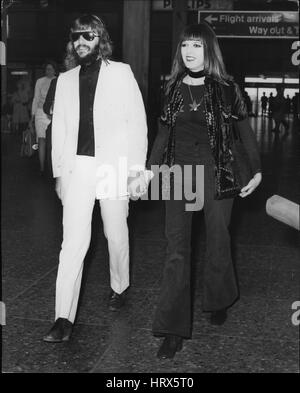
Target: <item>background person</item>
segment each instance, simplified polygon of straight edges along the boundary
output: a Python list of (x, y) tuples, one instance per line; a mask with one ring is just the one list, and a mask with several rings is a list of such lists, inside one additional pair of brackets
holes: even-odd
[(268, 97), (267, 97), (265, 92), (263, 92), (263, 95), (262, 95), (260, 100), (261, 102), (262, 116), (266, 115), (267, 111)]
[(50, 120), (44, 111), (43, 107), (52, 79), (56, 77), (56, 73), (57, 67), (55, 63), (48, 61), (45, 65), (44, 69), (45, 75), (37, 80), (36, 82), (33, 101), (32, 104), (32, 122), (34, 122), (36, 134), (37, 135), (38, 147), (39, 162), (40, 168), (40, 174), (44, 175), (45, 162), (46, 156), (46, 130), (50, 122)]
[(13, 94), (11, 98), (12, 108), (12, 121), (13, 133), (21, 135), (23, 131), (25, 131), (28, 125), (30, 119), (29, 108), (31, 97), (32, 97), (29, 82), (23, 79), (22, 79), (17, 82), (17, 90)]
[(274, 99), (273, 93), (271, 92), (268, 99), (269, 106), (268, 107), (268, 114), (269, 118), (271, 118), (273, 113)]
[(288, 121), (286, 119), (286, 101), (284, 95), (284, 86), (276, 86), (277, 94), (274, 98), (273, 103), (273, 107), (272, 116), (275, 122), (275, 126), (272, 130), (272, 132), (278, 133), (280, 130), (280, 126), (282, 123), (286, 131), (288, 131), (289, 125)]
[(299, 119), (299, 94), (298, 92), (296, 93), (295, 94), (292, 99), (292, 104), (293, 118), (295, 119)]
[[(51, 81), (45, 101), (43, 107), (43, 109), (50, 121), (50, 122), (46, 130), (46, 166), (48, 175), (51, 180), (53, 178), (52, 165), (51, 153), (52, 149), (52, 140), (51, 142), (52, 134), (52, 122), (51, 122), (53, 111), (54, 102), (57, 80), (55, 76)], [(72, 51), (72, 42), (68, 42), (66, 50), (66, 55), (64, 59), (64, 70), (67, 71), (73, 68), (78, 65), (75, 57)]]
[(289, 119), (289, 116), (291, 112), (291, 107), (292, 101), (289, 95), (287, 95), (287, 98), (286, 96), (285, 101), (286, 113)]
[(252, 102), (250, 97), (247, 91), (244, 91), (244, 98), (247, 110), (248, 115), (251, 116), (253, 115), (252, 108)]

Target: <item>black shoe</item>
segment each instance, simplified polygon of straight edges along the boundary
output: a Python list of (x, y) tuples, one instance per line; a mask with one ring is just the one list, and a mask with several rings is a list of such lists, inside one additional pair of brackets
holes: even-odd
[(64, 318), (58, 318), (48, 333), (48, 334), (43, 337), (43, 341), (47, 342), (54, 343), (64, 342), (69, 340), (72, 333), (72, 329), (73, 325), (68, 319)]
[(109, 298), (109, 310), (113, 311), (117, 311), (118, 310), (124, 305), (125, 301), (125, 293), (118, 294), (112, 290), (112, 291)]
[(183, 339), (182, 337), (173, 335), (170, 335), (166, 337), (165, 338), (157, 353), (157, 357), (160, 359), (171, 359), (175, 356), (176, 352), (180, 351), (182, 348)]
[(227, 311), (226, 309), (222, 309), (220, 310), (211, 312), (210, 319), (211, 324), (216, 325), (223, 325), (227, 318)]

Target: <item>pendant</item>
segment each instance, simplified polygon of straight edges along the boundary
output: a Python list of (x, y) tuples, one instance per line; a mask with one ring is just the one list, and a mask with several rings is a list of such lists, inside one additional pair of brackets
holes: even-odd
[(200, 106), (201, 103), (197, 104), (195, 100), (194, 99), (192, 104), (189, 104), (190, 108), (190, 111), (197, 111), (199, 106)]

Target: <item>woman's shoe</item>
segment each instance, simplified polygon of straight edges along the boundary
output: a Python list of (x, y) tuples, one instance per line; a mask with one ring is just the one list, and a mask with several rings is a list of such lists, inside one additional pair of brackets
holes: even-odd
[(157, 356), (160, 359), (171, 359), (175, 356), (176, 352), (180, 351), (182, 348), (183, 338), (179, 336), (172, 335), (168, 335), (164, 340), (158, 351)]

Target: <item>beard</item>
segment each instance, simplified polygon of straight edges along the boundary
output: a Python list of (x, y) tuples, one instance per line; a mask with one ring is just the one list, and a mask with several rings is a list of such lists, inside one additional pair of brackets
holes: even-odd
[(82, 57), (78, 55), (78, 54), (73, 45), (73, 49), (74, 55), (79, 65), (87, 65), (96, 62), (99, 56), (99, 50), (100, 44), (97, 44), (88, 54)]

